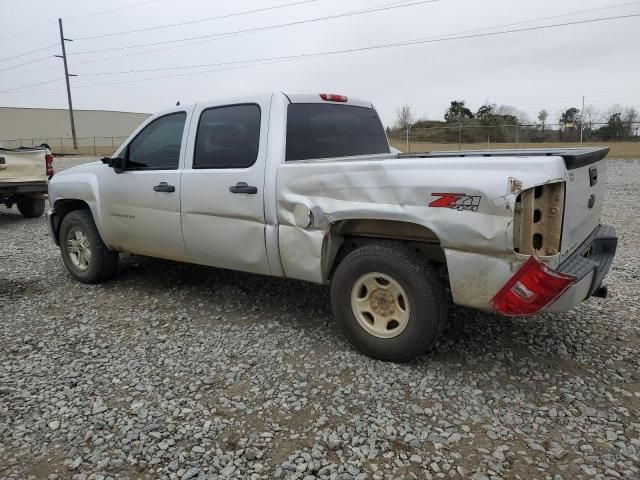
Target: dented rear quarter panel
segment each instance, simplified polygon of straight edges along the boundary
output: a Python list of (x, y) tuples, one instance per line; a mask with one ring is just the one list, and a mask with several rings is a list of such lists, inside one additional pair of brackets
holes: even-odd
[[(414, 223), (426, 227), (436, 234), (445, 252), (453, 296), (456, 303), (488, 310), (491, 297), (517, 269), (525, 257), (513, 253), (512, 233), (515, 201), (520, 191), (543, 184), (565, 180), (567, 173), (562, 157), (509, 157), (399, 158), (395, 155), (375, 156), (289, 162), (280, 165), (277, 174), (277, 209), (279, 229), (279, 244), (284, 273), (288, 277), (321, 283), (327, 280), (322, 267), (323, 248), (332, 225), (341, 220), (358, 219), (382, 219)], [(459, 211), (454, 209), (430, 207), (430, 203), (439, 198), (434, 193), (456, 193), (481, 197), (477, 211)], [(296, 225), (294, 210), (299, 204), (308, 207), (313, 215), (313, 224), (306, 229)]]

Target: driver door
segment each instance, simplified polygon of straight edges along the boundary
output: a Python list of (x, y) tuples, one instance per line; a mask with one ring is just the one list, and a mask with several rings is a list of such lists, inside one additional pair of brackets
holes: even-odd
[(153, 119), (130, 141), (120, 154), (127, 161), (123, 173), (117, 173), (110, 167), (106, 173), (110, 177), (102, 182), (101, 201), (105, 226), (105, 243), (115, 249), (142, 255), (182, 261), (186, 259), (180, 219), (180, 195), (181, 177), (190, 111), (179, 110)]

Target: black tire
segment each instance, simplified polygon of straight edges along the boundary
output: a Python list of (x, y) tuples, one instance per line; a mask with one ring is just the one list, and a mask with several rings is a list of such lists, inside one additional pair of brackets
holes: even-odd
[(29, 218), (35, 218), (39, 217), (44, 213), (45, 207), (45, 199), (41, 197), (20, 196), (17, 200), (17, 207), (20, 212), (24, 217)]
[[(114, 276), (117, 271), (119, 254), (109, 250), (102, 241), (90, 211), (86, 210), (75, 210), (66, 215), (62, 221), (59, 232), (59, 243), (64, 264), (71, 275), (82, 283), (101, 283)], [(69, 234), (72, 230), (76, 231), (80, 230), (86, 236), (91, 252), (90, 260), (85, 270), (75, 265), (68, 247)]]
[[(448, 301), (445, 290), (434, 268), (414, 251), (403, 245), (389, 242), (371, 244), (357, 249), (346, 256), (337, 267), (331, 283), (331, 303), (334, 316), (343, 333), (359, 351), (380, 360), (401, 362), (413, 359), (434, 346), (444, 326), (446, 320)], [(409, 314), (403, 331), (393, 338), (381, 338), (369, 332), (359, 323), (351, 304), (351, 293), (360, 278), (370, 273), (381, 273), (390, 277), (401, 286), (408, 298), (409, 306), (408, 310)]]

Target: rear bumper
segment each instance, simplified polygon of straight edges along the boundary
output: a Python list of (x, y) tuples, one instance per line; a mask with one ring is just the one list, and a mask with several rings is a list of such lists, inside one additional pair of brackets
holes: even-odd
[(611, 267), (617, 248), (617, 236), (615, 228), (610, 225), (600, 225), (575, 252), (561, 263), (557, 270), (561, 272), (575, 276), (578, 281), (571, 287), (557, 300), (544, 310), (548, 312), (558, 312), (570, 310), (582, 301), (590, 298), (600, 286)]
[(31, 182), (6, 182), (4, 183), (0, 182), (0, 195), (27, 194), (34, 195), (47, 193), (48, 185), (46, 181), (35, 181)]

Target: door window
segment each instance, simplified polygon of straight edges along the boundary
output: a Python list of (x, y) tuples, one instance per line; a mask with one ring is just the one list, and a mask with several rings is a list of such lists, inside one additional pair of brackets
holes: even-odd
[(254, 164), (257, 158), (259, 148), (261, 115), (260, 106), (253, 104), (247, 104), (212, 108), (202, 112), (198, 127), (193, 164), (193, 169), (204, 169), (247, 168)]
[(179, 112), (158, 118), (144, 128), (127, 147), (127, 170), (173, 170), (178, 168), (182, 139), (186, 117), (186, 112)]

